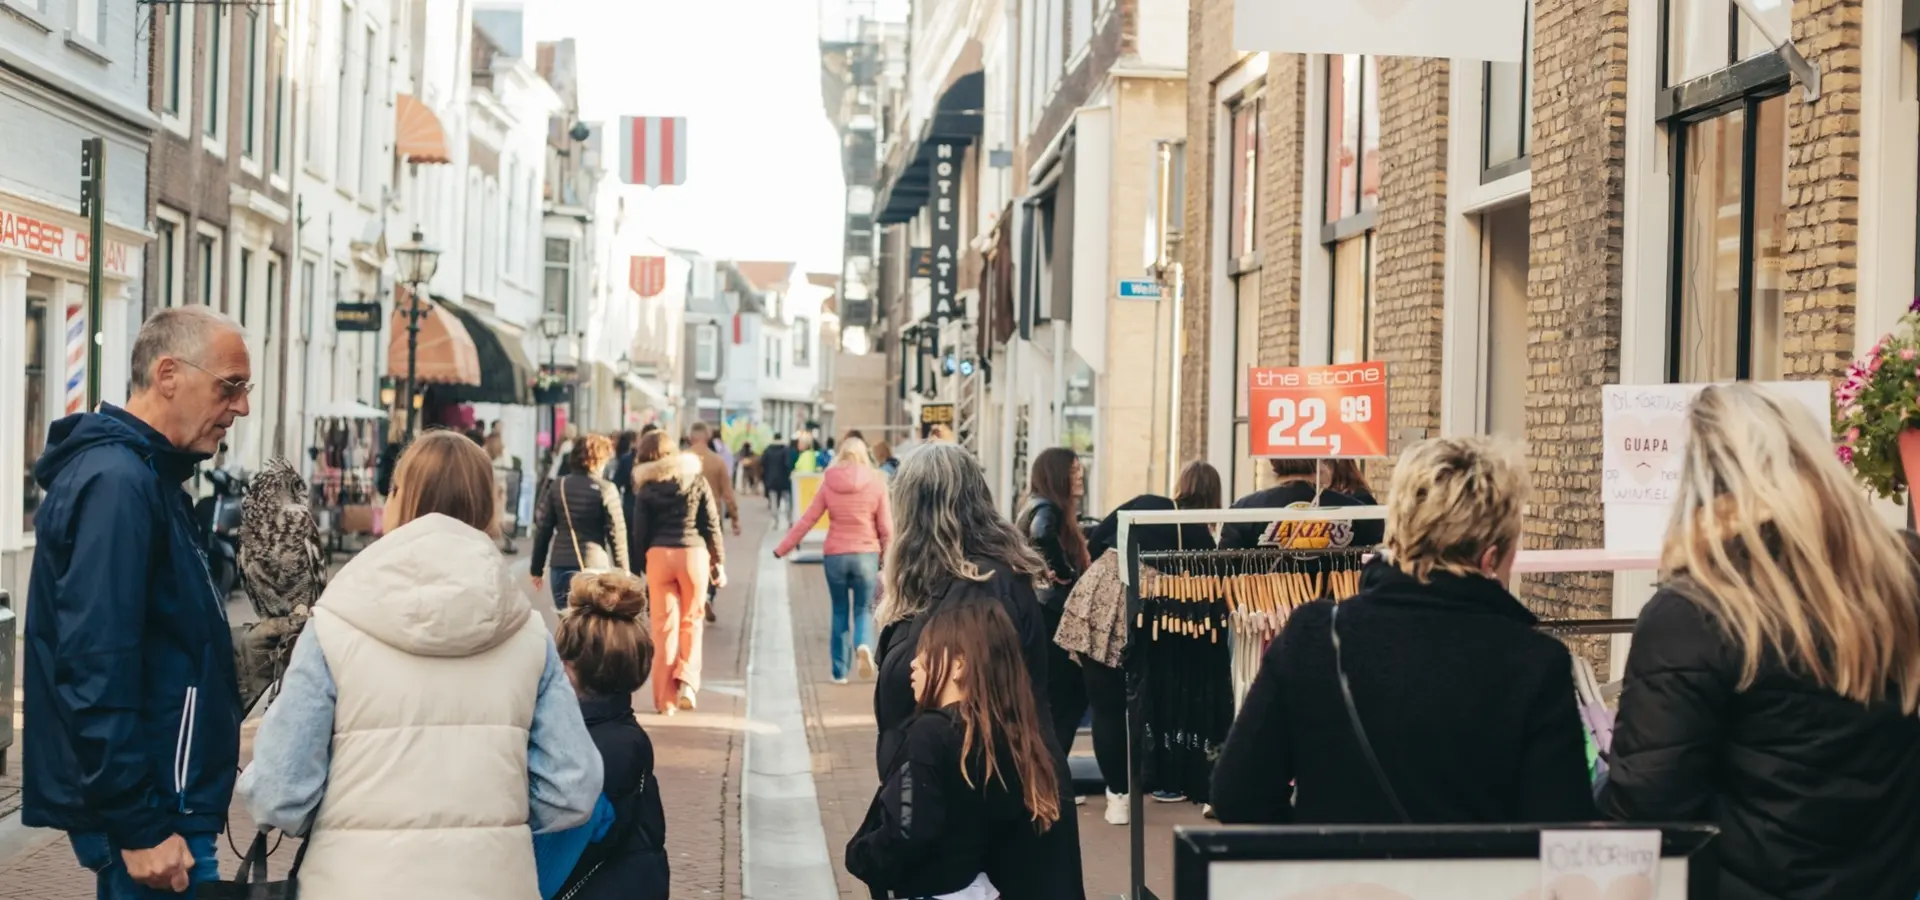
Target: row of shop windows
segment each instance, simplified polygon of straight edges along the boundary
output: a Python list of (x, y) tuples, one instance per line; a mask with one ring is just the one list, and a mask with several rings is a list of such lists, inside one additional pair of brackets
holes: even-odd
[[(1779, 378), (1782, 371), (1783, 256), (1787, 162), (1786, 81), (1760, 32), (1727, 0), (1666, 0), (1662, 84), (1676, 96), (1662, 105), (1675, 160), (1667, 377), (1684, 382)], [(1373, 357), (1374, 216), (1380, 199), (1378, 65), (1371, 56), (1324, 56), (1323, 203), (1318, 240), (1329, 270), (1329, 361), (1342, 364)], [(1485, 392), (1482, 426), (1491, 433), (1524, 436), (1529, 208), (1526, 199), (1480, 214)], [(1259, 364), (1261, 139), (1266, 107), (1256, 87), (1229, 103), (1231, 151), (1225, 260), (1235, 299), (1236, 459), (1248, 453), (1246, 368)], [(1531, 154), (1533, 30), (1530, 4), (1523, 62), (1483, 64), (1480, 179), (1485, 184), (1528, 170)], [(1789, 33), (1786, 4), (1776, 4), (1765, 13), (1777, 34)], [(1730, 69), (1746, 77), (1715, 78), (1714, 93), (1702, 95), (1700, 77)], [(1253, 489), (1251, 473), (1235, 473), (1237, 494)]]

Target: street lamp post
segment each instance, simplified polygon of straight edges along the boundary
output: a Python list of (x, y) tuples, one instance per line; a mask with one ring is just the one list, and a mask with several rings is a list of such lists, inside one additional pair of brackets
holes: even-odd
[(404, 439), (409, 443), (415, 435), (418, 412), (417, 358), (419, 321), (424, 312), (420, 298), (426, 284), (431, 281), (436, 271), (440, 251), (426, 244), (421, 230), (416, 226), (408, 243), (394, 247), (400, 278), (410, 285), (407, 312), (408, 349), (406, 383), (406, 425)]
[[(541, 329), (543, 336), (548, 339), (549, 347), (547, 370), (550, 378), (557, 373), (557, 342), (566, 332), (566, 320), (564, 314), (550, 310), (541, 317)], [(559, 452), (561, 437), (559, 433), (557, 412), (558, 400), (557, 384), (549, 385), (549, 454), (555, 454)]]
[(633, 371), (632, 359), (624, 352), (618, 361), (621, 401), (619, 427), (617, 431), (623, 432), (627, 430), (628, 414), (628, 379)]

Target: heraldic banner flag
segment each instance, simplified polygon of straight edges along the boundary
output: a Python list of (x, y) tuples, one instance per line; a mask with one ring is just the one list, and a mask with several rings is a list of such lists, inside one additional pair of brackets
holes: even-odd
[(625, 116), (619, 119), (620, 154), (618, 174), (623, 183), (653, 187), (684, 184), (686, 177), (687, 122), (684, 117)]

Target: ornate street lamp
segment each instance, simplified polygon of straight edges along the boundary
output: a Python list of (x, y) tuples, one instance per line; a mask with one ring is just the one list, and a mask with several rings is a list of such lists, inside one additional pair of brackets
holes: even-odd
[(420, 318), (424, 313), (421, 303), (421, 295), (426, 284), (431, 281), (437, 269), (440, 251), (426, 244), (421, 230), (417, 225), (408, 242), (394, 248), (400, 279), (409, 285), (408, 311), (408, 357), (406, 379), (406, 397), (407, 411), (405, 440), (410, 442), (415, 435), (418, 414), (417, 351)]
[[(559, 339), (565, 336), (567, 331), (566, 315), (557, 311), (549, 311), (543, 314), (540, 325), (542, 335), (548, 339), (549, 347), (547, 370), (549, 377), (557, 376), (556, 352)], [(557, 408), (559, 397), (556, 381), (549, 386), (549, 452), (554, 455), (559, 452), (561, 439), (557, 423)]]

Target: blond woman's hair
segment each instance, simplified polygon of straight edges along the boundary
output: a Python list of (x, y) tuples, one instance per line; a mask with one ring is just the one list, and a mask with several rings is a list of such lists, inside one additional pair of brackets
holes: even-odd
[(832, 461), (831, 466), (855, 465), (870, 468), (876, 465), (863, 438), (849, 436), (841, 440)]
[(421, 516), (434, 513), (446, 515), (494, 536), (498, 536), (499, 525), (494, 492), (494, 475), (491, 461), (482, 448), (463, 435), (449, 430), (435, 429), (420, 435), (403, 453), (396, 466), (393, 481), (392, 521), (384, 523), (389, 532)]
[(1518, 549), (1529, 482), (1518, 456), (1507, 443), (1485, 436), (1434, 438), (1414, 445), (1403, 453), (1394, 469), (1387, 506), (1386, 543), (1388, 558), (1402, 571), (1425, 584), (1436, 570), (1462, 576), (1483, 573), (1483, 561), (1490, 550), (1501, 560)]
[(1849, 478), (1815, 418), (1798, 404), (1749, 383), (1706, 387), (1692, 403), (1678, 495), (1661, 555), (1662, 579), (1713, 614), (1743, 655), (1741, 689), (1751, 686), (1769, 655), (1835, 693), (1864, 704), (1892, 696), (1909, 715), (1920, 705), (1920, 595), (1913, 561), (1898, 535), (1879, 521), (1862, 489)]

